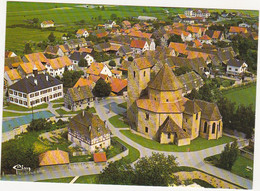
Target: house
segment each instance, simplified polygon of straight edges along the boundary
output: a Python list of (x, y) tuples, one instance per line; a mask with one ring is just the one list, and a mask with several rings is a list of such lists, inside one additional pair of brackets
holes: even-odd
[(133, 51), (129, 45), (123, 45), (125, 46), (121, 46), (116, 53), (117, 56), (123, 57), (127, 57), (132, 56), (133, 52)]
[(150, 39), (152, 35), (152, 33), (146, 33), (139, 31), (133, 31), (129, 33), (128, 36), (132, 37), (141, 38)]
[(130, 46), (135, 54), (141, 54), (147, 50), (151, 49), (150, 48), (150, 47), (147, 41), (143, 40), (132, 40)]
[(93, 31), (92, 35), (97, 37), (98, 38), (102, 38), (108, 36), (109, 33), (104, 29), (99, 29), (94, 31)]
[(202, 79), (200, 75), (199, 75), (193, 71), (190, 72), (185, 74), (183, 74), (177, 77), (179, 81), (180, 81), (182, 85), (183, 83), (183, 92), (184, 94), (188, 94), (194, 89), (198, 90), (198, 89), (204, 85), (203, 79)]
[(53, 150), (47, 151), (39, 155), (39, 166), (50, 166), (54, 165), (69, 164), (70, 162), (69, 157), (69, 153), (61, 150), (56, 149), (58, 150)]
[(174, 50), (176, 55), (178, 56), (180, 54), (187, 55), (188, 53), (187, 49), (186, 51), (187, 45), (183, 43), (179, 43), (171, 42), (170, 43), (168, 47)]
[(229, 36), (234, 35), (241, 34), (241, 33), (245, 34), (249, 32), (248, 31), (247, 28), (243, 27), (231, 26), (229, 30), (229, 34), (228, 32)]
[(85, 59), (87, 62), (89, 66), (94, 62), (94, 57), (90, 54), (86, 53), (88, 52), (83, 52), (75, 51), (69, 56), (69, 58), (72, 62), (73, 64), (78, 66), (78, 64), (81, 59)]
[(82, 47), (86, 47), (87, 45), (87, 43), (85, 39), (84, 38), (81, 38), (77, 39), (72, 39), (65, 41), (65, 44), (67, 44), (70, 50), (71, 48), (71, 50), (74, 49)]
[(47, 21), (43, 21), (41, 24), (41, 28), (47, 28), (54, 27), (54, 21), (52, 20), (45, 20)]
[(89, 77), (89, 75), (93, 75), (100, 76), (102, 73), (102, 75), (106, 75), (110, 77), (112, 76), (112, 73), (106, 64), (100, 63), (95, 63), (95, 62), (91, 64), (89, 68), (87, 68), (86, 73)]
[(62, 77), (64, 72), (65, 72), (66, 68), (70, 71), (74, 70), (74, 67), (71, 60), (66, 56), (62, 56), (64, 57), (60, 57), (53, 59), (49, 59), (49, 62), (45, 65), (48, 73), (52, 76), (55, 77), (57, 76)]
[(73, 87), (89, 86), (92, 90), (93, 89), (96, 83), (92, 80), (84, 76), (80, 77), (79, 79)]
[(155, 21), (158, 19), (156, 17), (144, 16), (138, 16), (138, 18), (136, 19), (143, 21)]
[(13, 56), (15, 57), (11, 57), (5, 58), (5, 66), (6, 66), (10, 69), (17, 68), (20, 64), (24, 63), (24, 62), (20, 56)]
[(94, 115), (91, 113), (83, 110), (82, 112), (73, 117), (70, 121), (68, 125), (68, 140), (83, 148), (89, 152), (94, 153), (96, 149), (107, 148), (111, 145), (110, 138), (110, 132), (108, 128), (105, 126), (104, 120), (103, 122), (98, 115)]
[(85, 37), (85, 38), (89, 36), (89, 34), (87, 30), (85, 29), (78, 29), (78, 31), (76, 33), (76, 37), (78, 38)]
[(122, 25), (123, 29), (127, 29), (131, 28), (131, 23), (128, 21), (126, 20), (122, 22)]
[(38, 74), (38, 72), (37, 68), (34, 68), (32, 76), (26, 77), (18, 81), (10, 86), (8, 91), (9, 95), (10, 103), (11, 103), (28, 108), (29, 108), (54, 100), (58, 99), (63, 97), (63, 83), (57, 79), (53, 77), (48, 74)]
[(192, 41), (193, 39), (192, 34), (188, 32), (184, 31), (181, 32), (181, 37), (182, 41), (185, 41), (183, 42), (188, 41)]
[(25, 55), (24, 56), (22, 59), (23, 61), (27, 63), (28, 62), (32, 62), (30, 63), (37, 62), (42, 62), (40, 63), (45, 64), (49, 61), (48, 60), (42, 52), (37, 52), (39, 53), (33, 53)]
[(5, 51), (5, 58), (13, 57), (17, 56), (14, 52), (10, 51)]
[(98, 44), (97, 44), (93, 46), (94, 50), (97, 52), (106, 52), (110, 50), (111, 46), (111, 44), (107, 42), (102, 43)]
[(185, 16), (190, 18), (193, 17), (203, 17), (207, 18), (210, 17), (210, 12), (206, 9), (196, 9), (194, 10), (190, 8), (188, 8), (188, 9), (184, 11)]
[(250, 28), (251, 26), (249, 24), (245, 23), (241, 23), (237, 26), (241, 27)]
[(4, 79), (5, 79), (7, 83), (6, 85), (9, 86), (13, 84), (21, 79), (21, 77), (17, 70), (18, 69), (10, 69), (12, 70), (5, 71), (4, 74)]
[[(127, 102), (127, 115), (129, 122), (132, 127), (136, 127), (137, 131), (146, 137), (157, 141), (162, 144), (167, 144), (171, 143), (180, 146), (185, 145), (189, 145), (191, 141), (195, 139), (199, 136), (208, 140), (222, 138), (222, 117), (216, 104), (199, 100), (190, 100), (184, 97), (183, 96), (183, 85), (174, 74), (169, 66), (166, 63), (155, 76), (154, 78), (150, 79), (150, 68), (148, 68), (147, 73), (149, 77), (144, 76), (142, 71), (136, 69), (136, 67), (133, 62), (129, 67), (128, 74), (128, 100), (132, 100)], [(132, 112), (134, 107), (138, 112)], [(133, 76), (138, 76), (138, 80)]]
[(212, 39), (207, 35), (203, 35), (203, 36), (199, 38), (200, 42), (203, 44), (212, 44)]
[(123, 95), (123, 93), (127, 91), (127, 79), (121, 79), (112, 77), (108, 79), (108, 81), (110, 84), (111, 88), (111, 92), (116, 95), (118, 96)]
[(110, 21), (112, 20), (108, 21), (108, 23), (105, 23), (105, 29), (109, 29), (113, 28), (114, 25), (115, 27), (116, 23), (115, 21)]
[(194, 38), (198, 38), (202, 36), (203, 35), (203, 31), (204, 29), (200, 27), (194, 26), (188, 26), (186, 30), (187, 31), (191, 32), (193, 37)]
[(129, 36), (121, 35), (117, 35), (115, 36), (110, 40), (108, 41), (111, 43), (123, 45), (130, 45), (131, 43), (131, 38)]
[(221, 41), (224, 40), (224, 33), (221, 31), (212, 30), (208, 30), (205, 32), (205, 36), (206, 35), (211, 38), (213, 42)]
[(66, 44), (62, 45), (59, 45), (59, 48), (62, 50), (63, 54), (68, 56), (70, 53), (70, 49), (68, 45)]
[(82, 47), (77, 51), (80, 52), (85, 52), (89, 54), (91, 54), (93, 50), (92, 48), (88, 48)]
[(41, 62), (37, 61), (35, 62), (23, 63), (18, 66), (17, 70), (23, 79), (25, 77), (33, 76), (33, 70), (37, 69), (37, 72), (40, 74), (45, 74), (47, 69), (46, 68)]
[(94, 105), (94, 96), (92, 93), (92, 89), (88, 86), (76, 86), (78, 87), (69, 88), (66, 95), (64, 97), (64, 106), (70, 110), (74, 111), (78, 111), (79, 110), (84, 109), (87, 107), (93, 107)]
[(60, 57), (64, 56), (64, 53), (62, 49), (58, 46), (54, 46), (48, 45), (45, 50), (44, 53), (47, 54), (55, 56), (60, 56)]
[(115, 78), (121, 79), (122, 75), (122, 71), (116, 70), (111, 70), (112, 73)]
[(244, 61), (236, 59), (232, 58), (234, 59), (230, 59), (227, 63), (227, 68), (226, 73), (229, 74), (234, 75), (238, 75), (242, 73), (246, 72), (246, 71), (248, 67), (248, 66)]

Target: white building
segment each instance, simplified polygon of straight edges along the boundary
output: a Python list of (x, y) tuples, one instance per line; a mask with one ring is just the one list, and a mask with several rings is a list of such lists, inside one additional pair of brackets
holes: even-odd
[(247, 70), (248, 66), (245, 62), (240, 60), (234, 59), (230, 59), (227, 63), (227, 69), (226, 73), (229, 74), (234, 75), (238, 75), (245, 72)]
[(87, 62), (89, 67), (94, 61), (95, 61), (93, 56), (92, 55), (85, 52), (81, 52), (75, 51), (69, 56), (71, 57), (69, 57), (72, 62), (74, 65), (78, 65), (78, 64), (81, 59), (85, 59)]
[(25, 107), (30, 108), (34, 106), (40, 105), (46, 102), (58, 99), (63, 97), (63, 86), (62, 82), (55, 78), (47, 74), (38, 74), (38, 70), (34, 70), (32, 76), (23, 78), (9, 87), (8, 94), (9, 92), (9, 99), (11, 103), (21, 106)]
[(83, 111), (71, 119), (68, 126), (68, 140), (85, 149), (91, 153), (94, 153), (95, 151), (100, 149), (109, 147), (111, 143), (110, 138), (110, 132), (103, 121), (100, 119), (98, 115), (94, 115), (91, 113), (83, 110)]
[(54, 27), (54, 21), (52, 20), (46, 20), (48, 21), (43, 21), (41, 24), (41, 28), (45, 28)]
[(76, 32), (76, 36), (77, 38), (84, 37), (85, 37), (85, 38), (89, 36), (89, 34), (87, 30), (85, 29), (80, 29)]
[(53, 59), (49, 59), (49, 61), (46, 65), (47, 72), (52, 76), (54, 77), (57, 76), (62, 77), (62, 76), (65, 71), (65, 67), (67, 67), (68, 70), (73, 70), (74, 68), (74, 67), (71, 60), (66, 56), (62, 56), (64, 57), (60, 57)]
[(92, 63), (88, 69), (86, 71), (87, 75), (96, 75), (94, 76), (105, 75), (111, 77), (113, 76), (111, 75), (113, 75), (111, 71), (106, 64), (102, 63)]

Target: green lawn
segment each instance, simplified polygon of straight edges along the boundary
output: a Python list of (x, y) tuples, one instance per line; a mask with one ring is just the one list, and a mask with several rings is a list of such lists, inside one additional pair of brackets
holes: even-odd
[(240, 176), (247, 178), (251, 180), (253, 180), (253, 171), (248, 171), (247, 172), (246, 167), (249, 166), (253, 168), (253, 160), (248, 159), (240, 155), (239, 154), (238, 158), (234, 164), (234, 166), (232, 168), (231, 172)]
[(60, 183), (70, 183), (73, 179), (75, 177), (66, 177), (62, 178), (52, 179), (39, 180), (35, 182), (45, 182)]
[(30, 113), (17, 113), (5, 111), (3, 111), (3, 117), (8, 117), (21, 116), (27, 115)]
[[(7, 107), (3, 108), (8, 110), (23, 111), (32, 111), (32, 108), (29, 109), (24, 107), (20, 106), (10, 103), (9, 104)], [(33, 107), (33, 110), (42, 109), (44, 109), (48, 107), (48, 104), (46, 103), (44, 103), (38, 106)]]
[(235, 139), (225, 136), (217, 140), (207, 140), (203, 138), (199, 137), (192, 141), (190, 145), (183, 146), (179, 146), (171, 144), (160, 144), (160, 143), (153, 140), (148, 139), (138, 135), (131, 133), (131, 131), (127, 130), (120, 130), (120, 132), (132, 140), (141, 145), (147, 148), (148, 148), (161, 151), (168, 151), (183, 152), (187, 152), (189, 148), (191, 152), (192, 151), (196, 151), (212, 147), (230, 142), (234, 140)]
[(59, 108), (64, 106), (64, 104), (55, 104), (54, 103), (53, 108)]
[(96, 109), (93, 107), (89, 108), (88, 111), (92, 113), (96, 113)]
[(237, 88), (231, 89), (227, 91), (223, 92), (223, 95), (227, 98), (234, 102), (238, 105), (242, 104), (244, 105), (248, 105), (252, 104), (253, 105), (253, 109), (255, 110), (256, 98), (256, 84), (249, 86), (243, 89), (241, 88)]
[(59, 98), (61, 99), (57, 99), (50, 102), (53, 103), (61, 103), (59, 102), (64, 103), (64, 98)]
[(109, 121), (114, 127), (119, 128), (127, 128), (130, 126), (127, 124), (121, 119), (119, 119), (123, 117), (120, 115), (116, 115), (114, 116), (110, 118), (109, 117)]
[(127, 102), (122, 102), (124, 103), (118, 104), (118, 106), (126, 109), (127, 107)]
[(74, 182), (77, 183), (82, 183), (80, 184), (84, 183), (91, 184), (96, 184), (97, 182), (97, 180), (96, 180), (98, 176), (98, 174), (94, 174), (96, 175), (91, 175), (81, 176)]
[(131, 146), (126, 143), (117, 137), (113, 137), (114, 139), (123, 145), (128, 149), (129, 149), (129, 154), (125, 157), (123, 158), (129, 163), (131, 163), (137, 160), (140, 156), (140, 152), (138, 150)]

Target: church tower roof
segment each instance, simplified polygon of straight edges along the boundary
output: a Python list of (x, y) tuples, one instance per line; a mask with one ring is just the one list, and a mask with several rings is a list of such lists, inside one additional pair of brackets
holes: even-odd
[(172, 70), (168, 65), (169, 64), (164, 64), (164, 65), (157, 74), (153, 80), (149, 82), (148, 87), (148, 88), (165, 91), (175, 91), (183, 88), (183, 86), (176, 76), (174, 74)]

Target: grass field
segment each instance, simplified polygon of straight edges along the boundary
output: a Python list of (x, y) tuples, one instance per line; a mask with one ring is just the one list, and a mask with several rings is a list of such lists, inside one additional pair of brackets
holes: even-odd
[(109, 121), (114, 127), (119, 128), (128, 128), (129, 126), (129, 125), (125, 123), (122, 119), (119, 119), (123, 116), (117, 115), (114, 116), (110, 118), (109, 117)]
[[(3, 109), (18, 111), (32, 111), (32, 108), (29, 109), (24, 107), (9, 103), (9, 105)], [(38, 106), (33, 107), (33, 110), (42, 109), (44, 109), (48, 107), (48, 105), (49, 104), (46, 103), (42, 104)]]
[(128, 103), (124, 102), (120, 104), (118, 104), (118, 106), (126, 109), (127, 108), (127, 104)]
[(64, 177), (64, 178), (50, 179), (40, 180), (35, 182), (48, 182), (51, 183), (49, 182), (56, 183), (70, 183), (74, 177)]
[(28, 115), (28, 113), (17, 113), (5, 111), (3, 111), (3, 117), (8, 117), (21, 116)]
[(143, 137), (132, 133), (131, 131), (127, 130), (121, 130), (120, 132), (132, 140), (141, 145), (147, 148), (148, 148), (161, 151), (168, 151), (183, 152), (187, 152), (189, 148), (191, 152), (192, 151), (196, 151), (223, 144), (233, 141), (235, 139), (225, 136), (217, 140), (207, 140), (200, 137), (199, 137), (192, 141), (190, 145), (182, 146), (173, 145), (169, 144), (160, 144), (160, 143), (153, 140), (147, 139)]
[(256, 86), (254, 83), (254, 85), (247, 87), (243, 89), (242, 88), (232, 89), (229, 90), (224, 92), (223, 95), (227, 98), (234, 102), (238, 105), (244, 104), (242, 105), (248, 105), (252, 104), (253, 105), (253, 109), (255, 110), (256, 100)]

